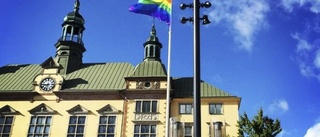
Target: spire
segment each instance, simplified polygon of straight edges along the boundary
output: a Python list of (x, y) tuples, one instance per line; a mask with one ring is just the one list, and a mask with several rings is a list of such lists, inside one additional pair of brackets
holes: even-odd
[(55, 46), (57, 50), (56, 53), (56, 60), (57, 60), (60, 65), (61, 63), (62, 69), (60, 70), (60, 74), (66, 74), (78, 69), (82, 63), (82, 58), (83, 54), (86, 50), (84, 46), (84, 44), (82, 40), (83, 36), (83, 32), (85, 29), (84, 24), (85, 20), (79, 12), (80, 7), (80, 3), (79, 0), (75, 0), (73, 11), (67, 14), (62, 25), (62, 32), (61, 36)]
[(150, 33), (150, 37), (147, 40), (143, 45), (144, 45), (145, 54), (144, 56), (144, 60), (147, 61), (152, 60), (161, 61), (160, 56), (160, 49), (162, 48), (162, 44), (159, 41), (158, 37), (156, 35), (156, 31), (155, 24), (153, 21), (152, 28)]
[(79, 12), (80, 4), (79, 0), (76, 0), (74, 4), (74, 12), (78, 13)]

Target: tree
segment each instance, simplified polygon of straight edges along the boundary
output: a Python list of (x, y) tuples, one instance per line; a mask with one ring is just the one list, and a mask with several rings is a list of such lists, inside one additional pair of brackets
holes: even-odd
[(258, 112), (258, 114), (250, 121), (246, 113), (244, 111), (244, 114), (240, 116), (240, 118), (238, 122), (238, 136), (241, 137), (250, 137), (274, 137), (282, 131), (282, 129), (280, 126), (280, 122), (277, 118), (275, 121), (272, 119), (266, 116), (263, 116), (263, 111), (261, 108)]

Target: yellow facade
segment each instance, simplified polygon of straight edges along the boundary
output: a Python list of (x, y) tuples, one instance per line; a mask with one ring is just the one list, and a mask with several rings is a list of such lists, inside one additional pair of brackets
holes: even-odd
[[(63, 100), (59, 102), (55, 101), (36, 101), (32, 102), (28, 101), (0, 101), (0, 107), (7, 105), (20, 113), (15, 114), (10, 137), (20, 137), (27, 136), (31, 117), (35, 114), (31, 114), (30, 110), (43, 103), (56, 112), (53, 114), (37, 114), (38, 116), (47, 115), (52, 116), (49, 135), (51, 137), (60, 137), (67, 136), (70, 116), (86, 116), (84, 135), (86, 137), (92, 137), (98, 135), (99, 120), (100, 116), (116, 116), (116, 126), (114, 134), (114, 137), (120, 137), (124, 136), (128, 137), (133, 136), (135, 125), (156, 125), (156, 137), (165, 137), (166, 135), (165, 131), (166, 127), (166, 99), (135, 99), (131, 100), (87, 100), (65, 101)], [(238, 118), (238, 104), (240, 100), (237, 98), (205, 98), (201, 100), (201, 126), (202, 136), (210, 136), (210, 123), (219, 121), (224, 123), (226, 132), (224, 135), (232, 137), (237, 136), (237, 129), (236, 125)], [(193, 99), (189, 98), (187, 99), (173, 99), (170, 106), (171, 118), (175, 118), (179, 122), (192, 125), (193, 121), (193, 114), (179, 114), (179, 104), (192, 103)], [(157, 113), (136, 113), (136, 101), (157, 101)], [(223, 111), (221, 115), (213, 115), (209, 113), (209, 103), (223, 103)], [(88, 113), (82, 114), (75, 114), (66, 112), (77, 105), (79, 105), (88, 110)], [(111, 113), (100, 114), (97, 110), (100, 109), (109, 104), (113, 109)], [(183, 137), (183, 134), (178, 135)]]
[[(42, 103), (44, 103), (51, 108), (57, 112), (54, 114), (48, 114), (45, 116), (51, 115), (52, 117), (50, 128), (49, 137), (60, 137), (67, 136), (69, 117), (73, 115), (66, 111), (77, 105), (81, 105), (91, 111), (87, 114), (79, 114), (79, 116), (86, 116), (85, 128), (84, 137), (90, 137), (97, 136), (99, 123), (99, 117), (102, 115), (95, 111), (100, 109), (108, 104), (113, 107), (117, 109), (122, 110), (123, 105), (123, 101), (119, 100), (120, 101), (105, 100), (107, 101), (82, 101), (78, 100), (76, 101), (63, 101), (59, 102), (53, 101), (43, 101), (45, 102), (36, 101), (32, 103), (29, 101), (14, 101), (0, 102), (0, 107), (8, 105), (18, 111), (19, 111), (19, 114), (15, 114), (10, 137), (23, 137), (27, 136), (29, 127), (30, 121), (32, 114), (28, 111)], [(109, 115), (116, 116), (116, 125), (115, 136), (120, 137), (121, 135), (122, 113), (115, 113), (113, 114), (106, 114)], [(39, 114), (39, 116), (45, 115), (43, 114)]]
[[(213, 125), (209, 123), (220, 122), (224, 123), (225, 128), (225, 132), (224, 136), (236, 137), (238, 128), (237, 127), (238, 116), (238, 112), (240, 100), (239, 98), (202, 98), (201, 101), (201, 131), (202, 131), (201, 135), (204, 136), (210, 136), (210, 126), (212, 126)], [(171, 105), (171, 117), (175, 118), (178, 121), (183, 123), (187, 123), (192, 125), (193, 123), (194, 116), (193, 115), (193, 107), (192, 110), (192, 114), (180, 114), (179, 111), (179, 104), (193, 103), (193, 99), (191, 98), (187, 98), (189, 99), (173, 99)], [(212, 103), (217, 103), (222, 104), (222, 114), (210, 114), (209, 111), (209, 104)]]

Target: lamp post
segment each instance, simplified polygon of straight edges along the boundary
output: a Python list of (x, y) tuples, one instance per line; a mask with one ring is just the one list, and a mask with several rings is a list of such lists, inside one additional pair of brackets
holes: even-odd
[(204, 3), (200, 3), (199, 0), (194, 0), (193, 4), (182, 4), (180, 5), (180, 9), (184, 10), (186, 7), (191, 8), (193, 8), (194, 12), (193, 13), (193, 19), (192, 17), (188, 18), (182, 17), (180, 21), (184, 24), (188, 21), (193, 22), (194, 30), (193, 36), (194, 38), (194, 67), (193, 88), (193, 92), (194, 100), (193, 98), (194, 112), (193, 118), (194, 124), (194, 129), (193, 131), (194, 137), (201, 137), (201, 102), (200, 98), (201, 93), (200, 84), (200, 37), (200, 25), (199, 21), (203, 19), (203, 25), (207, 24), (211, 23), (210, 22), (207, 15), (203, 15), (202, 19), (201, 17), (200, 19), (199, 14), (200, 7), (203, 8), (203, 7), (207, 8), (211, 7), (211, 3), (207, 1)]

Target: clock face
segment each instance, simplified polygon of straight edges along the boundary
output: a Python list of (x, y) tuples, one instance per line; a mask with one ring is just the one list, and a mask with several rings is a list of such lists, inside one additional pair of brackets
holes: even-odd
[(53, 89), (55, 85), (55, 81), (51, 78), (46, 78), (42, 80), (40, 84), (40, 88), (45, 91), (49, 91)]

